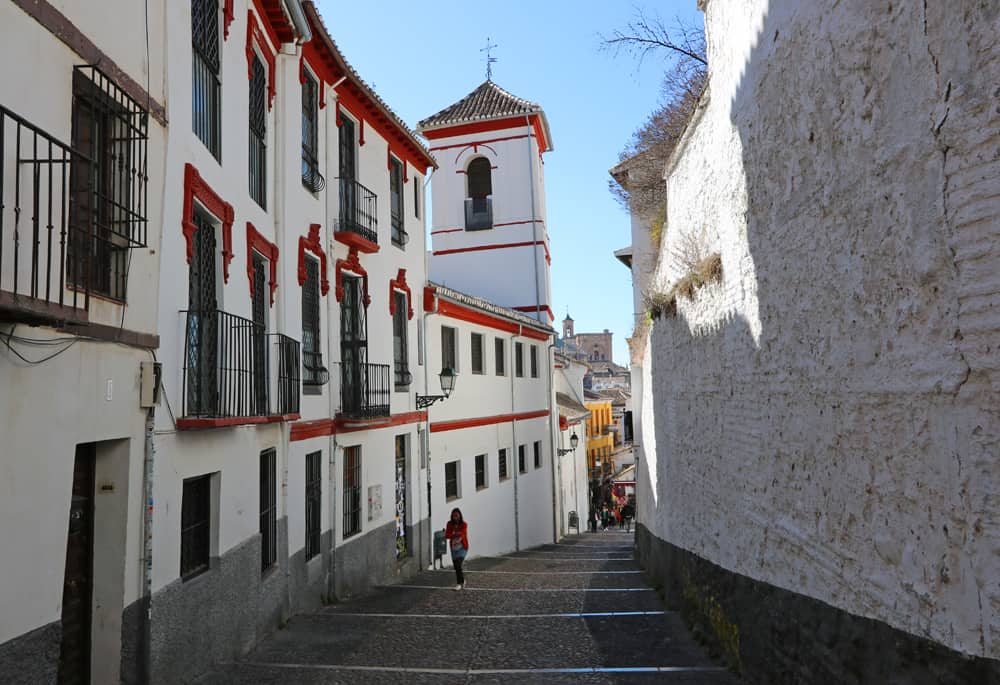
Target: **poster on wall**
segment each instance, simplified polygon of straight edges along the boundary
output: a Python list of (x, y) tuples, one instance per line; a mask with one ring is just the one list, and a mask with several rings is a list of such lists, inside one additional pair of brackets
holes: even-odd
[(378, 520), (382, 514), (382, 485), (373, 485), (368, 487), (368, 521)]

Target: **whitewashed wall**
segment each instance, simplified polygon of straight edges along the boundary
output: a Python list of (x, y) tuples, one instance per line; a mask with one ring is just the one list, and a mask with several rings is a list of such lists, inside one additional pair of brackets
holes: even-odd
[(724, 282), (704, 288), (692, 303), (681, 299), (677, 317), (655, 323), (647, 376), (655, 406), (656, 451), (651, 451), (650, 416), (642, 420), (645, 463), (640, 465), (640, 517), (655, 535), (737, 573), (814, 597), (852, 613), (873, 618), (970, 654), (1000, 657), (999, 510), (995, 503), (998, 420), (995, 410), (1000, 364), (996, 355), (998, 282), (995, 180), (999, 170), (992, 134), (1000, 120), (991, 94), (999, 77), (995, 38), (1000, 22), (996, 8), (965, 1), (917, 10), (856, 1), (829, 7), (713, 0), (705, 3), (711, 73), (704, 104), (669, 170), (667, 231), (656, 283), (666, 290), (684, 271), (673, 255), (691, 235), (722, 255)]

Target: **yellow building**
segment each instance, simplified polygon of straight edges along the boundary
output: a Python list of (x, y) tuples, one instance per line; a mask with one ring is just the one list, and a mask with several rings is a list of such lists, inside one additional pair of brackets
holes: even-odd
[(614, 447), (614, 434), (612, 430), (614, 423), (612, 416), (612, 402), (608, 401), (593, 402), (585, 403), (585, 407), (592, 413), (586, 424), (586, 444), (588, 464), (591, 474), (596, 467), (597, 460), (600, 461), (602, 474), (608, 474), (612, 473), (611, 455)]

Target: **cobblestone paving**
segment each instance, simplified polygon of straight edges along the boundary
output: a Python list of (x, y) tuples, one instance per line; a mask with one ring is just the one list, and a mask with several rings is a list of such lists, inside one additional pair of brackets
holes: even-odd
[(286, 628), (262, 643), (241, 662), (221, 665), (199, 681), (203, 685), (295, 683), (306, 685), (390, 683), (443, 684), (534, 683), (662, 683), (692, 685), (735, 685), (739, 680), (708, 658), (675, 613), (665, 611), (657, 594), (648, 586), (632, 557), (633, 535), (609, 531), (570, 536), (559, 543), (498, 557), (471, 558), (466, 564), (466, 590), (455, 591), (453, 570), (426, 571), (400, 585), (381, 587), (377, 593), (292, 619)]

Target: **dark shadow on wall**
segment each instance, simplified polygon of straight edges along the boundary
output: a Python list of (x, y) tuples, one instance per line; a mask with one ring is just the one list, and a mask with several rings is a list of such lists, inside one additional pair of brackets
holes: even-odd
[[(960, 598), (955, 584), (978, 582), (940, 564), (975, 550), (955, 548), (942, 524), (969, 534), (966, 512), (949, 508), (959, 487), (988, 488), (995, 480), (976, 432), (999, 433), (998, 418), (975, 393), (990, 381), (962, 355), (960, 325), (960, 280), (952, 249), (943, 116), (964, 106), (955, 93), (989, 92), (997, 67), (980, 65), (996, 52), (986, 40), (998, 24), (993, 3), (956, 2), (927, 17), (909, 4), (852, 0), (820, 10), (792, 0), (771, 0), (734, 93), (712, 92), (711, 97), (729, 97), (730, 119), (738, 133), (747, 192), (746, 247), (753, 264), (760, 324), (757, 341), (746, 318), (735, 314), (707, 333), (692, 334), (682, 315), (654, 323), (651, 376), (656, 379), (657, 509), (651, 545), (664, 543), (678, 550), (674, 561), (658, 564), (670, 597), (695, 613), (717, 640), (729, 640), (747, 682), (942, 683), (1000, 681), (1000, 662), (973, 658), (805, 596), (824, 588), (845, 607), (864, 606), (887, 621), (928, 626)], [(768, 587), (811, 603), (784, 605), (802, 615), (768, 611)], [(739, 265), (724, 264), (724, 287), (738, 292)], [(968, 47), (952, 49), (951, 68), (934, 52), (946, 46), (959, 35)], [(954, 453), (975, 465), (971, 475), (941, 456)], [(733, 7), (741, 3), (710, 2), (708, 12)]]

